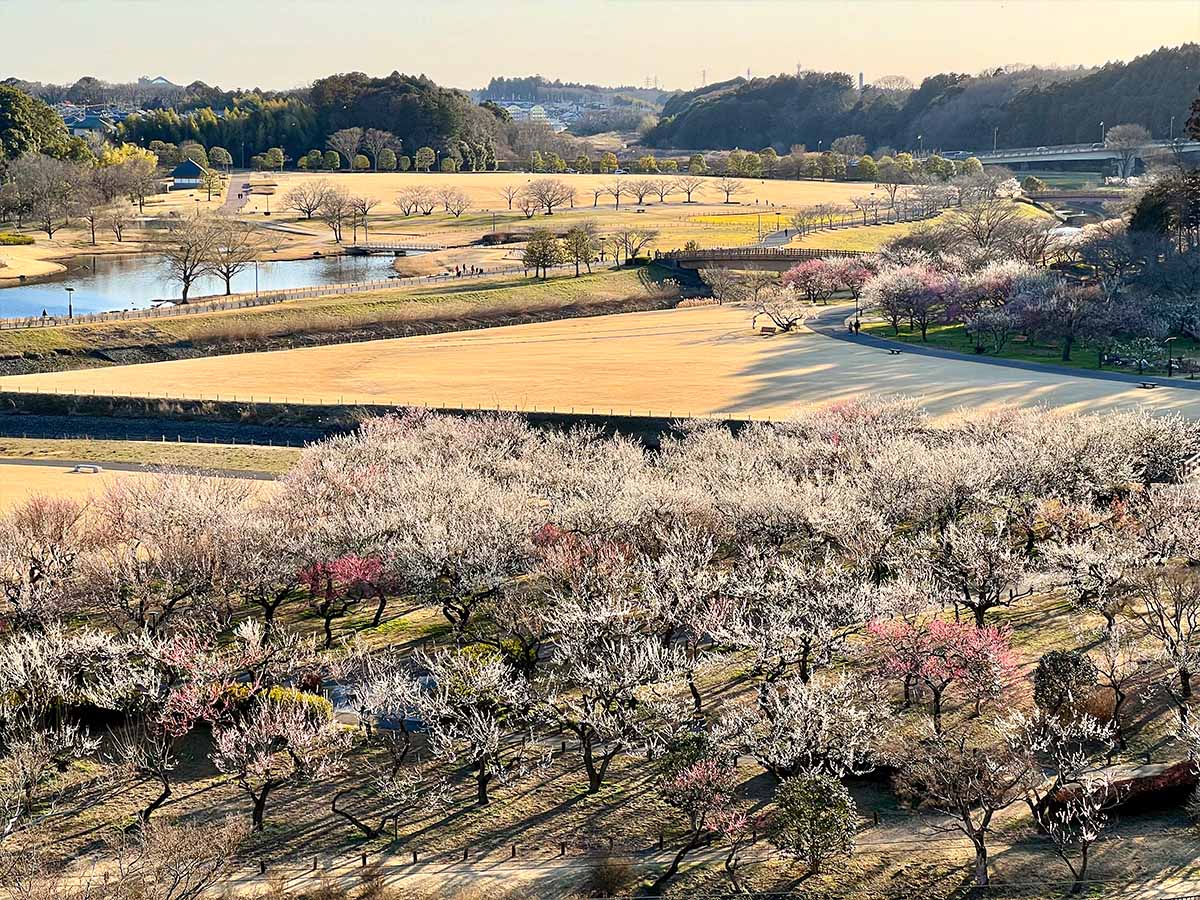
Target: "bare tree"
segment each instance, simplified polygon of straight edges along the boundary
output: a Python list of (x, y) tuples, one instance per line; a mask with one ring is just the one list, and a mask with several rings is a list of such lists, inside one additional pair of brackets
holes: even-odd
[(975, 885), (985, 888), (989, 883), (988, 838), (991, 832), (995, 815), (1023, 798), (1028, 773), (1020, 757), (1002, 744), (992, 745), (981, 744), (966, 734), (945, 733), (913, 742), (907, 750), (897, 785), (901, 794), (910, 798), (921, 809), (933, 810), (939, 814), (939, 820), (928, 820), (931, 826), (940, 831), (958, 831), (972, 843), (975, 856)]
[(255, 231), (244, 223), (226, 218), (218, 218), (212, 223), (215, 231), (210, 252), (210, 271), (224, 280), (226, 296), (231, 294), (231, 281), (254, 262), (261, 250)]
[(1014, 225), (1021, 215), (1015, 203), (1005, 200), (990, 200), (965, 205), (947, 214), (947, 228), (962, 241), (972, 242), (980, 248), (985, 249), (1004, 245), (1011, 237)]
[(368, 221), (370, 211), (382, 201), (369, 195), (357, 195), (350, 198), (351, 208), (354, 214), (353, 221), (353, 239), (357, 241), (357, 230), (360, 224), (364, 233), (364, 241), (368, 240)]
[(635, 197), (637, 205), (643, 205), (646, 197), (655, 192), (656, 180), (641, 178), (630, 180), (627, 184), (627, 191)]
[(745, 183), (740, 179), (729, 176), (722, 176), (714, 182), (716, 188), (724, 194), (725, 198), (724, 202), (728, 204), (733, 202), (732, 197), (744, 192), (746, 188)]
[(117, 242), (122, 242), (125, 231), (134, 223), (134, 216), (127, 206), (119, 205), (108, 209), (103, 217), (103, 221), (107, 228), (113, 232)]
[(372, 128), (367, 128), (362, 136), (361, 146), (366, 149), (371, 158), (375, 173), (379, 171), (379, 164), (380, 154), (386, 150), (398, 150), (403, 142), (393, 134), (384, 130)]
[(526, 193), (540, 204), (545, 210), (545, 215), (552, 215), (555, 207), (565, 204), (573, 198), (574, 192), (567, 184), (557, 179), (543, 178), (532, 181), (526, 188)]
[(73, 163), (34, 153), (27, 153), (10, 163), (8, 169), (8, 178), (18, 185), (19, 190), (30, 216), (51, 240), (57, 231), (68, 223), (81, 183), (80, 169)]
[(620, 199), (623, 194), (628, 193), (628, 183), (619, 177), (617, 177), (605, 184), (605, 189), (608, 194), (614, 198), (614, 209), (620, 209)]
[(879, 198), (869, 195), (862, 195), (852, 198), (851, 202), (854, 208), (860, 211), (864, 225), (868, 224), (868, 215), (874, 215), (874, 221), (878, 224), (878, 215), (880, 204)]
[(679, 176), (675, 179), (677, 190), (685, 194), (685, 203), (693, 203), (693, 193), (703, 186), (705, 179), (700, 176), (687, 174)]
[(157, 822), (148, 826), (133, 837), (125, 837), (117, 842), (115, 852), (120, 898), (139, 898), (143, 900), (196, 900), (212, 891), (232, 867), (238, 851), (248, 836), (246, 825), (227, 819), (203, 824), (177, 824)]
[(437, 192), (437, 197), (443, 205), (445, 211), (453, 214), (455, 218), (460, 217), (462, 213), (470, 207), (470, 200), (464, 192), (454, 188), (443, 188)]
[(540, 203), (533, 195), (526, 191), (522, 191), (518, 197), (518, 207), (526, 219), (531, 219), (541, 207)]
[(1151, 142), (1151, 133), (1139, 124), (1121, 124), (1108, 129), (1105, 138), (1105, 148), (1117, 151), (1119, 158), (1119, 177), (1123, 180), (1127, 180), (1133, 172), (1134, 163), (1138, 157), (1140, 151)]
[(700, 270), (700, 276), (704, 283), (708, 286), (717, 302), (722, 305), (728, 302), (738, 302), (744, 295), (744, 286), (733, 270), (719, 267)]
[(521, 185), (510, 184), (503, 187), (500, 192), (501, 196), (506, 200), (508, 209), (512, 211), (514, 199), (518, 197), (524, 189)]
[(354, 158), (362, 145), (364, 136), (363, 128), (352, 127), (339, 130), (328, 137), (326, 143), (327, 147), (337, 152), (344, 162), (348, 171), (353, 171)]
[(320, 219), (330, 228), (336, 242), (341, 242), (344, 226), (347, 220), (354, 214), (353, 201), (348, 192), (341, 188), (329, 188), (315, 214)]
[(320, 210), (330, 191), (334, 190), (327, 181), (319, 179), (311, 179), (299, 183), (288, 191), (282, 199), (285, 208), (292, 209), (304, 215), (305, 219), (312, 219)]
[(625, 255), (626, 264), (630, 262), (637, 257), (640, 251), (657, 239), (659, 231), (652, 229), (626, 227), (615, 231), (613, 235)]
[(212, 272), (214, 251), (218, 238), (218, 229), (213, 219), (196, 215), (173, 222), (170, 231), (161, 251), (168, 278), (181, 286), (181, 302), (187, 304), (190, 289), (197, 280)]

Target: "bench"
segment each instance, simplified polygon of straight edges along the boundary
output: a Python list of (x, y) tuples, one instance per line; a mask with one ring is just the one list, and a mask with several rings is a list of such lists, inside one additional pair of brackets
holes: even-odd
[(765, 336), (769, 335), (773, 335), (777, 333), (777, 328), (773, 326), (762, 326), (760, 329), (760, 334)]
[(73, 467), (70, 473), (87, 474), (99, 474), (102, 470), (101, 466), (93, 464), (81, 464)]
[(900, 355), (903, 351), (893, 348), (888, 348), (888, 353), (891, 355)]
[(1157, 387), (1157, 383), (1153, 382), (1144, 381), (1139, 383), (1139, 387), (1143, 389), (1153, 389)]

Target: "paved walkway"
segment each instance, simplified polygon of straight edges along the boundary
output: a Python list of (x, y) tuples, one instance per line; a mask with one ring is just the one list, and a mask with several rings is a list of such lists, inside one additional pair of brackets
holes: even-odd
[(230, 172), (227, 177), (228, 185), (226, 198), (219, 211), (223, 215), (236, 215), (249, 199), (249, 193), (242, 186), (250, 180), (249, 173)]
[(829, 337), (863, 346), (891, 350), (897, 349), (907, 354), (1058, 375), (1066, 377), (1080, 377), (1136, 385), (1152, 381), (1166, 387), (1200, 391), (1200, 380), (1161, 376), (1128, 374), (1109, 370), (1067, 367), (1028, 361), (1005, 359), (984, 354), (970, 355), (936, 347), (887, 339), (865, 333), (851, 334), (844, 321), (855, 311), (852, 305), (839, 305), (827, 308), (805, 324), (814, 331)]

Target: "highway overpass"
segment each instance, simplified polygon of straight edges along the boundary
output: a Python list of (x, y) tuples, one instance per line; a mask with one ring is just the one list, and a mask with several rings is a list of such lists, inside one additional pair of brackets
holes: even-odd
[[(1115, 161), (1121, 159), (1121, 153), (1100, 143), (1062, 145), (1004, 149), (993, 152), (981, 152), (973, 154), (962, 151), (952, 154), (943, 154), (949, 158), (958, 158), (973, 155), (986, 165), (1049, 164), (1065, 162)], [(1137, 155), (1139, 159), (1161, 152), (1178, 152), (1191, 156), (1200, 154), (1200, 141), (1155, 141), (1147, 144), (1138, 150)]]

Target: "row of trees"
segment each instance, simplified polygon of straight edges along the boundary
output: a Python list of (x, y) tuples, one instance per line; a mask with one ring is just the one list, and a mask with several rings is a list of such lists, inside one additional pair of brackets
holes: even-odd
[[(896, 794), (971, 841), (975, 882), (986, 885), (996, 813), (1021, 804), (1082, 884), (1091, 847), (1120, 798), (1102, 768), (1135, 726), (1127, 700), (1151, 710), (1160, 690), (1173, 699), (1190, 742), (1191, 679), (1200, 650), (1200, 490), (1173, 482), (1200, 445), (1200, 432), (1183, 418), (1006, 411), (935, 428), (911, 401), (839, 403), (782, 425), (749, 425), (736, 435), (718, 424), (690, 423), (652, 454), (635, 442), (585, 431), (537, 432), (513, 417), (456, 418), (417, 414), (367, 421), (359, 432), (312, 447), (269, 497), (245, 482), (176, 476), (118, 483), (87, 509), (71, 501), (34, 499), (0, 520), (0, 585), (8, 629), (0, 645), (3, 840), (52, 824), (74, 759), (99, 760), (100, 742), (85, 725), (94, 710), (121, 724), (104, 757), (113, 774), (159, 784), (133, 823), (145, 829), (174, 792), (179, 744), (190, 734), (242, 794), (250, 827), (263, 829), (278, 797), (314, 780), (328, 786), (334, 813), (368, 838), (457, 804), (502, 802), (520, 782), (522, 803), (539, 802), (539, 777), (561, 730), (574, 738), (563, 776), (594, 796), (637, 758), (653, 758), (653, 787), (685, 835), (654, 888), (661, 889), (695, 848), (723, 844), (734, 888), (747, 882), (741, 851), (760, 833), (815, 872), (852, 851), (859, 814), (843, 780), (884, 764), (897, 770)], [(1040, 660), (1030, 685), (997, 612), (1049, 588), (1062, 593), (1076, 634)], [(414, 654), (385, 640), (359, 643), (353, 633), (383, 623), (398, 595), (427, 603), (445, 619), (446, 640)], [(328, 678), (339, 681), (366, 722), (384, 718), (394, 727), (353, 732), (336, 726), (328, 701), (309, 692)], [(776, 784), (766, 808), (745, 797), (737, 757), (752, 759)], [(302, 636), (284, 624), (306, 608), (317, 633)]]

